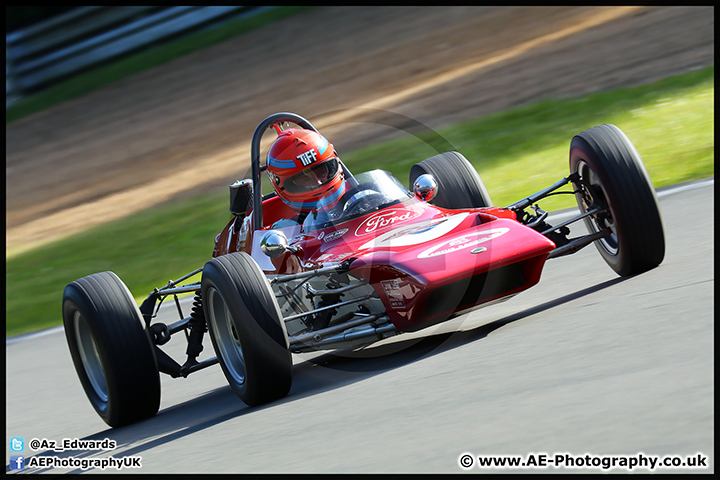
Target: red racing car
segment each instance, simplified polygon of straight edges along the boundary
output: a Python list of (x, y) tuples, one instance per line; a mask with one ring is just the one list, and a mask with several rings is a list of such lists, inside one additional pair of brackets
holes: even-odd
[[(139, 307), (123, 282), (112, 272), (97, 273), (74, 281), (65, 288), (62, 309), (66, 337), (78, 376), (92, 405), (107, 424), (115, 428), (156, 415), (160, 402), (160, 372), (180, 378), (218, 362), (232, 388), (250, 407), (287, 396), (292, 382), (292, 353), (332, 349), (357, 348), (403, 332), (415, 331), (442, 322), (492, 302), (503, 301), (538, 283), (546, 259), (573, 253), (593, 242), (610, 267), (623, 277), (658, 267), (665, 255), (664, 229), (655, 191), (637, 150), (621, 130), (613, 125), (600, 125), (575, 135), (570, 146), (570, 176), (507, 207), (494, 207), (483, 183), (471, 164), (458, 152), (441, 153), (412, 166), (408, 189), (387, 171), (377, 170), (354, 174), (331, 152), (326, 141), (306, 118), (290, 113), (277, 113), (264, 119), (255, 130), (251, 146), (252, 178), (230, 185), (232, 219), (217, 236), (212, 259), (198, 269), (153, 291)], [(567, 185), (576, 197), (580, 214), (555, 226), (547, 223), (548, 214), (535, 203)], [(317, 147), (287, 159), (271, 156), (261, 165), (260, 140), (270, 128), (298, 148), (318, 142)], [(191, 315), (169, 325), (153, 321), (163, 299), (186, 293), (195, 294)], [(291, 200), (308, 176), (321, 187), (331, 178), (341, 178), (342, 186), (314, 199), (312, 211), (299, 211)], [(188, 344), (186, 361), (181, 365), (160, 348), (178, 332), (185, 332)], [(583, 219), (590, 233), (570, 239), (567, 225)], [(262, 196), (261, 173), (267, 170), (279, 190)], [(217, 357), (198, 362), (206, 331)], [(199, 282), (181, 284), (194, 275), (202, 275)], [(302, 172), (281, 180), (282, 172)], [(300, 129), (282, 129), (292, 123)]]

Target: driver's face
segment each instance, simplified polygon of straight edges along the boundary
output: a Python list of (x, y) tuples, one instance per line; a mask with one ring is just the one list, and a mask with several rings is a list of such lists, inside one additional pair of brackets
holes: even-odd
[(303, 175), (298, 176), (294, 183), (304, 187), (312, 187), (321, 185), (328, 180), (328, 169), (327, 165), (321, 165), (312, 169), (309, 168), (301, 172)]

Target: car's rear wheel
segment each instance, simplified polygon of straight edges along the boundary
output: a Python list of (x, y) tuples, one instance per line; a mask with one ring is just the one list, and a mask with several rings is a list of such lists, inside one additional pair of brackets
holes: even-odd
[(64, 290), (62, 310), (64, 327), (67, 341), (76, 371), (87, 396), (97, 413), (110, 427), (119, 427), (151, 417), (157, 413), (160, 403), (160, 383), (158, 367), (153, 345), (135, 301), (124, 283), (112, 272), (108, 271), (87, 276), (70, 283)]
[(292, 362), (287, 335), (277, 301), (265, 275), (254, 260), (246, 252), (235, 252), (212, 259), (204, 266), (201, 287), (205, 313), (213, 345), (223, 371), (230, 385), (238, 396), (249, 406), (259, 405), (286, 396), (290, 389), (292, 377)]
[(438, 206), (451, 209), (482, 207), (489, 207), (493, 206), (490, 195), (476, 170), (463, 155), (455, 151), (450, 151), (433, 156), (413, 165), (410, 171), (410, 188), (421, 174), (431, 174), (435, 179), (438, 185), (438, 193), (431, 203)]
[(656, 267), (663, 261), (665, 250), (664, 229), (657, 198), (652, 182), (639, 154), (627, 136), (616, 125), (606, 124), (591, 128), (573, 137), (570, 149), (570, 171), (579, 173), (580, 180), (574, 184), (579, 208), (584, 213), (597, 206), (605, 208), (603, 213), (586, 217), (585, 222), (591, 234), (608, 228), (610, 235), (595, 242), (597, 249), (608, 265), (622, 277), (641, 273)]

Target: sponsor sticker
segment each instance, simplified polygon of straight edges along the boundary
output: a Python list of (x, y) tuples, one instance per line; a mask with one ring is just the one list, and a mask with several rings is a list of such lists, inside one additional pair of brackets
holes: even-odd
[(401, 208), (399, 209), (393, 209), (388, 211), (384, 211), (374, 214), (361, 223), (357, 228), (355, 234), (357, 236), (367, 235), (394, 225), (411, 220), (420, 216), (422, 212)]
[(340, 262), (352, 256), (356, 252), (348, 252), (346, 253), (338, 254), (330, 253), (326, 253), (317, 258), (314, 262), (321, 263), (329, 263)]
[(337, 230), (326, 235), (321, 239), (325, 242), (331, 242), (338, 239), (348, 232), (348, 228)]
[(381, 281), (382, 286), (391, 306), (394, 308), (405, 308), (404, 298), (400, 290), (399, 281), (398, 279), (393, 279), (391, 280), (387, 280)]
[(315, 150), (311, 149), (297, 156), (296, 158), (301, 161), (302, 165), (305, 166), (315, 162), (317, 160)]
[[(466, 234), (460, 237), (443, 242), (428, 249), (420, 253), (417, 258), (429, 258), (450, 253), (469, 248), (474, 246), (491, 240), (501, 236), (508, 232), (510, 228), (495, 228), (493, 229), (480, 231)], [(480, 253), (477, 248), (471, 253)]]

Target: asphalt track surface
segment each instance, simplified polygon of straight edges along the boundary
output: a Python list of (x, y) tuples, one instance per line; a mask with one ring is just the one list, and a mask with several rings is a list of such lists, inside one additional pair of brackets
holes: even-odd
[[(155, 418), (124, 428), (109, 430), (90, 406), (76, 377), (62, 331), (55, 330), (6, 342), (7, 403), (6, 468), (9, 474), (9, 437), (23, 437), (27, 443), (23, 455), (81, 459), (141, 456), (141, 473), (360, 472), (462, 473), (459, 456), (548, 454), (654, 456), (708, 456), (706, 469), (657, 470), (714, 473), (714, 267), (714, 182), (712, 178), (660, 190), (659, 195), (666, 230), (667, 254), (660, 267), (636, 277), (618, 278), (591, 245), (572, 256), (548, 260), (540, 284), (506, 302), (485, 308), (430, 331), (396, 337), (395, 342), (354, 354), (346, 352), (296, 355), (290, 396), (259, 408), (248, 408), (234, 395), (217, 365), (181, 380), (162, 376), (162, 408)], [(31, 451), (28, 444), (33, 438), (60, 441), (64, 439), (114, 439), (118, 447), (110, 451)], [(469, 472), (521, 472), (552, 473), (556, 468), (481, 469), (475, 464)], [(27, 468), (23, 472), (80, 473), (81, 468)], [(177, 336), (167, 345), (169, 353), (182, 359), (183, 343)], [(566, 472), (601, 473), (602, 468), (573, 468)], [(213, 355), (209, 340), (201, 358)]]

